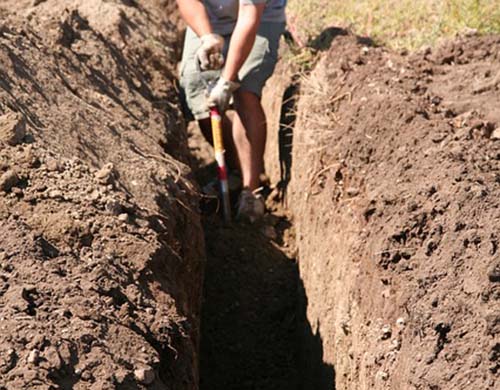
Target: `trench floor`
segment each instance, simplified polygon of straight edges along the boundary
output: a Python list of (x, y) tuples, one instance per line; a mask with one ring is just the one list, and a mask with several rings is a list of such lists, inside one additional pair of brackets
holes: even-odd
[[(268, 196), (267, 207), (270, 212), (259, 225), (247, 225), (240, 223), (224, 224), (219, 216), (209, 209), (204, 218), (204, 224), (207, 258), (205, 275), (201, 325), (200, 375), (200, 390), (293, 390), (299, 387), (298, 371), (300, 302), (298, 291), (299, 277), (297, 265), (294, 259), (294, 245), (293, 228), (279, 202), (272, 202)], [(189, 126), (189, 144), (194, 160), (195, 174), (200, 184), (206, 183), (215, 173), (211, 150), (195, 126)]]
[(288, 256), (282, 246), (287, 244), (282, 235), (288, 228), (286, 217), (275, 217), (277, 236), (273, 241), (263, 233), (264, 226), (246, 226), (239, 224), (224, 226), (218, 218), (206, 218), (205, 229), (207, 252), (207, 263), (204, 287), (204, 300), (202, 308), (201, 370), (200, 390), (227, 389), (291, 390), (297, 388), (298, 325), (297, 316), (297, 282), (298, 274), (295, 262)]

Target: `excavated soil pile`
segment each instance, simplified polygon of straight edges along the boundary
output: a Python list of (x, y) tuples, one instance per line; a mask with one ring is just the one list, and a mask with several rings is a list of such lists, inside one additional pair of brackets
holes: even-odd
[(464, 37), (437, 48), (409, 55), (367, 45), (367, 41), (339, 31), (331, 36), (333, 42), (312, 72), (300, 80), (301, 93), (293, 137), (292, 167), (288, 203), (293, 212), (297, 238), (299, 268), (308, 302), (307, 318), (323, 350), (323, 367), (304, 364), (305, 389), (332, 388), (347, 389), (497, 389), (500, 369), (500, 260), (498, 251), (500, 220), (500, 36)]
[(187, 145), (175, 91), (176, 27), (165, 18), (169, 4), (164, 1), (122, 1), (84, 0), (3, 1), (0, 7), (0, 389), (107, 389), (122, 388), (197, 389), (198, 334), (203, 262), (203, 233), (196, 211), (198, 199), (187, 177)]

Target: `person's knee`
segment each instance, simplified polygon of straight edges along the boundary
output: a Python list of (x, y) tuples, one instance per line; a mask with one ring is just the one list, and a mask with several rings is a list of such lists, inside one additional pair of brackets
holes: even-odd
[(237, 110), (240, 108), (248, 110), (255, 108), (261, 108), (261, 100), (259, 96), (252, 92), (243, 90), (239, 90), (234, 93), (234, 103)]

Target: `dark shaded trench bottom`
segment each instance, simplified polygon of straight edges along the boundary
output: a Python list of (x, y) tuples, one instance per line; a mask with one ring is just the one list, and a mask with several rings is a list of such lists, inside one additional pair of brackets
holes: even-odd
[(333, 367), (323, 364), (321, 336), (313, 336), (305, 315), (307, 303), (296, 262), (288, 257), (255, 227), (234, 224), (230, 226), (224, 226), (215, 218), (207, 218), (205, 224), (207, 258), (202, 309), (200, 390), (249, 390), (334, 389), (335, 374)]

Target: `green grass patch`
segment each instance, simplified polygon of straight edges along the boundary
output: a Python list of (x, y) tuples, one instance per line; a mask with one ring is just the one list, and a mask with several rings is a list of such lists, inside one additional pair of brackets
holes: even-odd
[(420, 48), (425, 45), (432, 45), (439, 39), (443, 37), (449, 37), (469, 29), (475, 29), (480, 33), (500, 33), (500, 0), (421, 0), (417, 1), (403, 0), (365, 0), (351, 1), (329, 0), (289, 0), (288, 12), (298, 31), (310, 38), (316, 36), (324, 29), (330, 26), (349, 28), (357, 34), (370, 37), (377, 42), (396, 49), (406, 48), (411, 50)]

